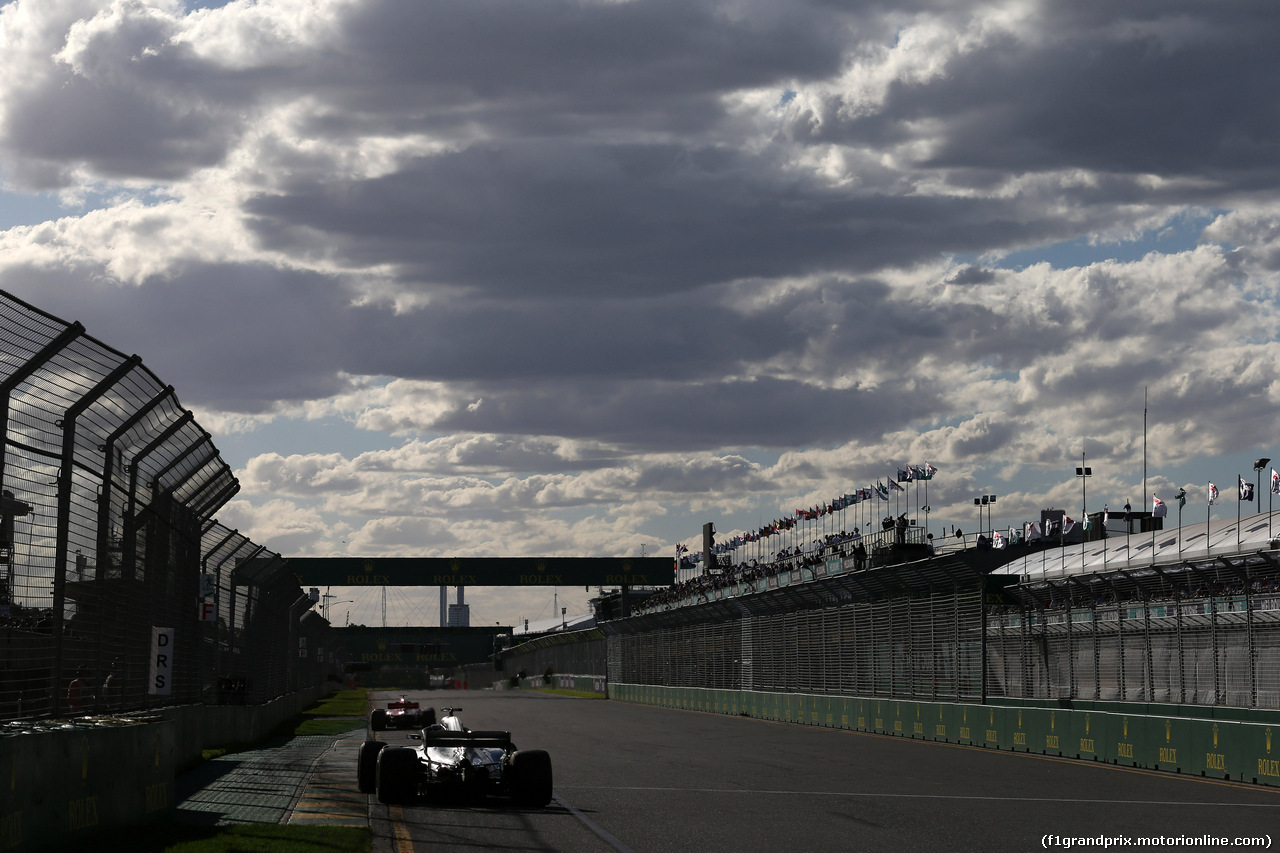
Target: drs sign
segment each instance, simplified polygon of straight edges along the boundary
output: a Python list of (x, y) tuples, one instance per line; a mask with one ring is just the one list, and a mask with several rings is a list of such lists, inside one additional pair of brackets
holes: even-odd
[(170, 695), (171, 691), (173, 664), (172, 651), (173, 647), (174, 629), (161, 627), (153, 627), (153, 634), (150, 670), (149, 695)]

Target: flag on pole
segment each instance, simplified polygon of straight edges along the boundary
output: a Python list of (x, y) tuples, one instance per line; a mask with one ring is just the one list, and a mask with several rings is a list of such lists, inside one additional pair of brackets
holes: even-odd
[(1103, 522), (1104, 526), (1109, 522), (1109, 510), (1108, 505), (1104, 504), (1103, 518)]
[(1162, 518), (1167, 516), (1167, 507), (1165, 503), (1157, 497), (1153, 495), (1153, 507), (1152, 516), (1156, 518)]
[[(931, 479), (937, 473), (938, 469), (927, 461), (924, 467), (925, 471), (925, 475), (922, 479)], [(1276, 477), (1280, 477), (1280, 475), (1276, 475)], [(1273, 481), (1276, 479), (1274, 476)]]
[[(898, 469), (896, 478), (897, 482), (909, 482), (912, 478), (911, 470), (908, 468), (906, 469)], [(893, 479), (889, 480), (892, 484)]]
[(894, 490), (901, 491), (905, 491), (902, 486), (898, 485), (893, 478), (889, 478), (889, 487)]
[(1254, 483), (1245, 481), (1242, 476), (1238, 475), (1239, 500), (1244, 501), (1253, 501), (1254, 497)]
[(1280, 473), (1273, 467), (1271, 470), (1271, 494), (1280, 494)]
[(1219, 491), (1215, 485), (1210, 481), (1208, 484), (1208, 506), (1217, 505), (1219, 495)]
[(1179, 492), (1175, 497), (1179, 504), (1179, 509), (1185, 507), (1186, 499), (1186, 492), (1185, 488), (1180, 488)]

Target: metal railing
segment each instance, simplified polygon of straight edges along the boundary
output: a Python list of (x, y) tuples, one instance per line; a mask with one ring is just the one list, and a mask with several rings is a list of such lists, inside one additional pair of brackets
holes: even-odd
[[(0, 291), (0, 407), (4, 428), (0, 459), (0, 719), (115, 712), (183, 702), (259, 701), (316, 679), (327, 630), (302, 617), (311, 606), (279, 558), (215, 522), (211, 516), (239, 490), (238, 482), (194, 417), (136, 355), (127, 355), (87, 335), (82, 325), (63, 321)], [(164, 662), (173, 676), (159, 689), (152, 679), (154, 628), (172, 628), (172, 646)]]

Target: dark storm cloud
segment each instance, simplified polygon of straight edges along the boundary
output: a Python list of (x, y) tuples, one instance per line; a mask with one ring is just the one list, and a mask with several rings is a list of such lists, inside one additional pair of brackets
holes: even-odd
[[(542, 132), (551, 129), (580, 131), (582, 116), (606, 121), (614, 128), (640, 125), (660, 118), (669, 131), (702, 128), (722, 115), (712, 99), (720, 93), (792, 79), (816, 79), (838, 72), (857, 14), (807, 3), (713, 3), (676, 0), (636, 3), (555, 2), (534, 4), (500, 0), (457, 3), (441, 0), (409, 6), (389, 0), (356, 4), (342, 25), (342, 57), (356, 60), (335, 67), (359, 88), (336, 96), (357, 97), (347, 103), (358, 110), (420, 115), (425, 125), (474, 121), (476, 105), (484, 105), (486, 121), (496, 119), (498, 129)], [(509, 126), (518, 117), (520, 129)]]
[[(1276, 163), (1275, 16), (1250, 5), (1049, 3), (1007, 26), (987, 8), (951, 2), (904, 7), (870, 4), (480, 2), (407, 5), (388, 1), (344, 5), (334, 18), (272, 28), (252, 16), (283, 13), (270, 3), (233, 6), (188, 21), (131, 4), (82, 26), (65, 21), (24, 57), (40, 74), (15, 75), (5, 105), (6, 172), (95, 179), (173, 180), (163, 214), (69, 237), (59, 260), (8, 268), (3, 285), (119, 346), (135, 349), (190, 402), (240, 413), (333, 397), (352, 388), (351, 376), (414, 380), (445, 386), (427, 405), (386, 405), (390, 429), (581, 438), (652, 450), (799, 447), (863, 440), (973, 407), (974, 398), (1029, 420), (1048, 406), (1133, 383), (1101, 362), (1064, 368), (1097, 352), (1157, 371), (1152, 357), (1131, 358), (1143, 334), (1176, 342), (1183, 371), (1193, 345), (1229, 325), (1238, 302), (1179, 303), (1158, 314), (1144, 304), (1175, 272), (1137, 280), (1134, 268), (1092, 271), (1090, 281), (1015, 279), (991, 259), (1007, 248), (1057, 242), (1108, 228), (1135, 229), (1226, 187), (1270, 188)], [(151, 227), (198, 234), (186, 221), (207, 202), (233, 260), (131, 236)], [(1017, 435), (1003, 419), (954, 444), (964, 455), (994, 452)], [(161, 260), (121, 286), (109, 255), (116, 242)], [(1187, 397), (1209, 401), (1216, 374), (1189, 372)], [(991, 398), (962, 387), (978, 380), (994, 386)], [(956, 271), (945, 255), (983, 259)], [(1062, 171), (1095, 170), (1066, 181)]]
[(544, 384), (537, 387), (506, 388), (500, 399), (471, 409), (461, 408), (442, 419), (438, 427), (457, 431), (550, 433), (574, 437), (589, 437), (647, 450), (674, 448), (708, 450), (726, 447), (791, 447), (800, 435), (806, 444), (832, 444), (855, 437), (872, 438), (880, 435), (886, 423), (900, 423), (930, 414), (931, 396), (906, 394), (898, 387), (874, 389), (832, 389), (773, 379), (760, 379), (752, 382), (734, 381), (668, 385), (661, 382)]
[[(70, 168), (81, 165), (101, 177), (170, 180), (220, 161), (265, 108), (302, 97), (327, 106), (303, 126), (313, 139), (428, 132), (443, 136), (479, 127), (494, 135), (561, 136), (627, 128), (682, 134), (710, 129), (724, 118), (719, 96), (741, 88), (825, 77), (839, 70), (853, 20), (847, 12), (797, 4), (781, 7), (686, 2), (604, 3), (555, 2), (531, 4), (502, 0), (437, 3), (362, 2), (338, 10), (336, 19), (296, 31), (269, 6), (201, 17), (188, 34), (188, 21), (140, 5), (114, 11), (49, 7), (48, 16), (13, 28), (30, 55), (11, 59), (21, 83), (10, 91), (1, 139), (19, 165), (14, 175), (60, 174), (59, 186), (72, 182)], [(205, 38), (235, 49), (231, 57), (203, 48)]]
[(1043, 17), (1031, 21), (1033, 36), (1006, 34), (949, 62), (945, 73), (924, 81), (898, 81), (891, 86), (882, 111), (849, 122), (825, 121), (820, 138), (871, 139), (884, 144), (914, 138), (917, 124), (927, 120), (940, 143), (921, 166), (1016, 172), (1082, 168), (1117, 174), (1199, 175), (1247, 191), (1275, 185), (1280, 151), (1280, 113), (1272, 94), (1280, 83), (1280, 64), (1273, 61), (1275, 44), (1280, 37), (1280, 19), (1270, 4), (1106, 4), (1105, 10), (1073, 3), (1045, 4)]
[(473, 146), (461, 152), (425, 159), (384, 178), (329, 184), (298, 180), (282, 194), (263, 195), (246, 205), (264, 245), (279, 251), (308, 251), (327, 246), (354, 264), (397, 263), (404, 284), (446, 285), (512, 294), (654, 294), (744, 278), (810, 274), (836, 269), (872, 269), (988, 247), (993, 230), (1009, 241), (1037, 241), (1066, 225), (1049, 219), (1022, 224), (1019, 201), (852, 194), (811, 177), (778, 171), (778, 163), (743, 153), (668, 145), (592, 145), (579, 143), (513, 142)]
[(964, 285), (985, 284), (989, 283), (995, 279), (994, 271), (971, 265), (961, 269), (947, 279), (948, 283)]
[(91, 286), (84, 282), (94, 276), (84, 270), (52, 272), (28, 268), (10, 268), (0, 273), (0, 287), (67, 321), (82, 321), (88, 334), (113, 347), (137, 351), (162, 380), (182, 390), (183, 403), (244, 412), (263, 412), (279, 401), (298, 401), (328, 397), (345, 389), (348, 383), (338, 375), (345, 358), (331, 343), (359, 325), (349, 323), (341, 293), (328, 281), (313, 275), (235, 265), (193, 269), (181, 278), (181, 288), (158, 282), (148, 287), (123, 287), (100, 278)]

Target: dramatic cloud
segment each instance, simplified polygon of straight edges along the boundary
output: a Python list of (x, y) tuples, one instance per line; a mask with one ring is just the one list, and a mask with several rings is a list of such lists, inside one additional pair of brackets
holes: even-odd
[(969, 522), (972, 494), (997, 489), (1008, 522), (1077, 500), (1070, 462), (1084, 452), (1096, 464), (1099, 501), (1141, 494), (1144, 397), (1153, 488), (1228, 478), (1267, 441), (1279, 410), (1280, 116), (1273, 107), (1280, 21), (1270, 3), (912, 2), (906, 4), (676, 0), (404, 3), (387, 0), (240, 0), (206, 8), (176, 0), (16, 0), (0, 8), (0, 165), (10, 209), (31, 193), (56, 193), (67, 215), (0, 231), (0, 287), (143, 357), (221, 439), (245, 487), (225, 513), (259, 542), (289, 553), (577, 554), (664, 553), (710, 519), (742, 530), (926, 459), (943, 468), (930, 493), (934, 523)]

